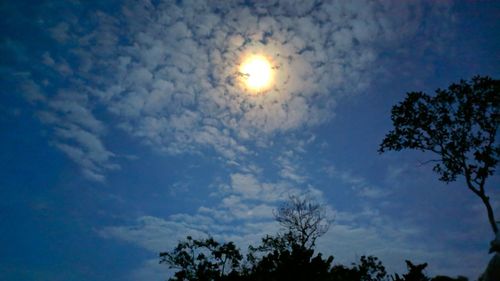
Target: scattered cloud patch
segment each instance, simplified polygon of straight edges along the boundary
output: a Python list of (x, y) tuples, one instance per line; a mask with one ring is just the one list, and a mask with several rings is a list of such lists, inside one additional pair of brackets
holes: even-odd
[(72, 160), (79, 165), (84, 175), (88, 178), (97, 181), (104, 181), (105, 178), (104, 173), (108, 170), (115, 170), (121, 167), (112, 161), (115, 156), (115, 154), (108, 150), (103, 143), (101, 138), (106, 132), (105, 127), (102, 122), (96, 119), (91, 111), (87, 106), (87, 96), (73, 91), (63, 90), (56, 95), (47, 100), (47, 109), (38, 111), (37, 115), (42, 122), (51, 126), (54, 134), (53, 144), (69, 157)]
[(325, 168), (325, 172), (331, 177), (341, 181), (341, 182), (350, 186), (354, 192), (356, 192), (359, 196), (367, 198), (376, 199), (383, 197), (387, 195), (389, 191), (380, 187), (375, 186), (371, 184), (364, 178), (360, 176), (356, 175), (349, 171), (340, 170), (333, 166), (329, 166)]

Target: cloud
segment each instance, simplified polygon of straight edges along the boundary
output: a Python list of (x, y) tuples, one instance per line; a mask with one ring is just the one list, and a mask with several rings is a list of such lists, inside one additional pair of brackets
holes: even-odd
[(49, 29), (50, 34), (54, 39), (60, 43), (63, 43), (70, 39), (69, 28), (69, 24), (65, 22), (60, 22), (55, 26)]
[(331, 177), (340, 180), (341, 182), (350, 186), (354, 192), (356, 192), (358, 196), (374, 199), (378, 199), (385, 196), (389, 194), (388, 190), (371, 184), (364, 178), (360, 176), (356, 175), (349, 171), (341, 170), (338, 169), (332, 165), (325, 168), (325, 172)]
[(263, 183), (259, 182), (255, 176), (251, 174), (246, 174), (236, 173), (231, 175), (231, 181), (230, 192), (235, 194), (239, 196), (244, 199), (249, 199), (260, 200), (268, 202), (273, 202), (280, 200), (285, 197), (287, 193), (297, 192), (297, 189), (290, 186), (284, 182), (272, 183)]
[(280, 180), (274, 182), (261, 180), (257, 175), (250, 173), (234, 173), (229, 176), (228, 183), (219, 184), (216, 192), (212, 193), (212, 196), (220, 198), (220, 202), (212, 207), (202, 206), (197, 210), (203, 215), (207, 215), (225, 223), (230, 223), (269, 222), (274, 220), (273, 210), (291, 195), (298, 195), (307, 192), (317, 199), (321, 199), (322, 195), (319, 191), (311, 187), (305, 188), (296, 187), (292, 181)]
[[(68, 16), (69, 19), (49, 26), (49, 34), (58, 46), (58, 52), (44, 52), (41, 61), (53, 72), (35, 83), (45, 95), (64, 81), (87, 98), (73, 101), (86, 110), (91, 121), (96, 115), (112, 115), (110, 127), (120, 129), (156, 149), (169, 154), (198, 153), (211, 149), (229, 162), (248, 157), (252, 145), (266, 146), (274, 135), (327, 122), (334, 116), (334, 110), (339, 98), (357, 93), (365, 88), (375, 76), (374, 68), (382, 46), (394, 45), (416, 31), (425, 13), (414, 15), (408, 10), (415, 10), (423, 4), (414, 3), (359, 1), (328, 1), (324, 2), (300, 1), (272, 1), (249, 3), (242, 1), (184, 1), (177, 3), (166, 1), (154, 4), (150, 1), (128, 1), (113, 13), (89, 10), (90, 25), (80, 26), (76, 16)], [(261, 53), (268, 58), (276, 69), (276, 80), (272, 89), (261, 95), (250, 95), (243, 89), (237, 69), (244, 56), (253, 53)], [(47, 111), (62, 111), (66, 105), (49, 103)], [(103, 114), (95, 114), (95, 108), (103, 108)], [(284, 169), (283, 173), (293, 177), (293, 172)], [(95, 173), (104, 176), (105, 167)], [(98, 139), (104, 136), (93, 133)]]
[(21, 90), (25, 99), (30, 103), (34, 103), (47, 100), (46, 99), (46, 98), (42, 93), (40, 87), (36, 83), (29, 79), (23, 79), (24, 81), (21, 86)]
[(105, 134), (105, 128), (101, 121), (97, 120), (91, 111), (87, 106), (87, 97), (73, 91), (61, 90), (58, 94), (50, 98), (50, 100), (42, 99), (48, 108), (39, 111), (37, 114), (40, 120), (47, 125), (51, 125), (54, 136), (53, 144), (69, 157), (72, 160), (79, 165), (84, 175), (88, 178), (97, 181), (104, 181), (104, 171), (120, 169), (119, 165), (112, 163), (115, 154), (109, 151), (102, 142), (101, 136)]
[[(403, 260), (408, 259), (416, 263), (428, 263), (427, 273), (431, 276), (438, 275), (456, 276), (458, 273), (470, 276), (478, 276), (485, 259), (484, 253), (477, 250), (469, 250), (465, 256), (463, 249), (444, 247), (441, 241), (437, 241), (423, 235), (423, 228), (410, 222), (387, 217), (377, 212), (368, 212), (366, 210), (358, 214), (350, 213), (345, 216), (336, 216), (344, 219), (336, 220), (327, 234), (318, 240), (318, 248), (323, 249), (324, 254), (333, 254), (337, 263), (348, 264), (355, 261), (362, 255), (373, 255), (379, 258), (390, 272), (405, 273), (407, 270)], [(360, 223), (356, 222), (360, 217), (364, 220), (368, 219), (370, 223)]]
[[(362, 255), (375, 255), (383, 261), (389, 272), (405, 272), (404, 259), (410, 259), (415, 262), (427, 262), (431, 265), (427, 271), (432, 275), (441, 274), (454, 275), (458, 272), (470, 276), (476, 276), (480, 267), (484, 262), (484, 255), (481, 251), (451, 246), (453, 244), (468, 241), (474, 236), (469, 233), (441, 232), (415, 220), (414, 216), (403, 216), (385, 212), (383, 204), (376, 204), (371, 200), (366, 200), (356, 203), (355, 198), (350, 198), (351, 202), (348, 209), (336, 209), (320, 190), (313, 188), (294, 188), (295, 181), (282, 177), (275, 181), (264, 180), (259, 174), (260, 169), (256, 168), (254, 173), (248, 172), (236, 172), (231, 174), (225, 183), (219, 183), (212, 197), (217, 199), (209, 205), (203, 205), (193, 214), (184, 213), (172, 215), (165, 219), (151, 217), (149, 225), (144, 225), (141, 218), (129, 225), (106, 228), (107, 237), (129, 241), (152, 251), (160, 245), (168, 245), (172, 248), (178, 239), (192, 234), (196, 237), (205, 237), (209, 233), (217, 239), (224, 241), (233, 241), (244, 250), (250, 244), (258, 244), (262, 235), (275, 233), (280, 230), (279, 225), (274, 221), (273, 210), (285, 199), (287, 194), (307, 194), (319, 202), (325, 203), (327, 213), (333, 220), (329, 232), (318, 241), (318, 249), (325, 254), (334, 254), (336, 263), (349, 264), (357, 260)], [(349, 184), (354, 185), (353, 189), (359, 197), (365, 198), (374, 192), (366, 193), (367, 186), (371, 186), (366, 179), (348, 172), (343, 172), (333, 168), (333, 176)], [(295, 156), (295, 152), (279, 154), (283, 157)], [(388, 178), (399, 175), (400, 171), (388, 173)], [(436, 233), (441, 233), (446, 236), (435, 237)], [(118, 229), (121, 231), (108, 231), (112, 229)], [(464, 263), (470, 267), (464, 268)], [(466, 255), (467, 262), (463, 261)]]
[[(203, 237), (207, 236), (206, 232), (197, 228), (195, 224), (189, 224), (186, 222), (180, 222), (175, 220), (167, 221), (160, 218), (149, 216), (138, 217), (133, 225), (129, 226), (116, 226), (104, 228), (98, 232), (103, 237), (107, 238), (111, 237), (126, 241), (135, 243), (153, 252), (157, 252), (173, 248), (177, 243), (188, 235), (195, 237)], [(205, 222), (203, 225), (207, 225)]]
[[(218, 190), (211, 195), (219, 199), (209, 206), (200, 206), (194, 214), (180, 213), (174, 214), (165, 219), (151, 216), (141, 216), (128, 225), (106, 227), (100, 230), (101, 237), (113, 238), (131, 242), (153, 252), (173, 248), (182, 239), (189, 235), (198, 238), (202, 238), (210, 235), (225, 241), (234, 241), (241, 247), (245, 247), (252, 243), (258, 243), (262, 235), (275, 233), (278, 229), (278, 225), (274, 220), (273, 210), (290, 194), (301, 194), (300, 190), (296, 188), (291, 188), (288, 182), (262, 182), (254, 174), (247, 174), (235, 173), (230, 176), (227, 183), (218, 185)], [(322, 193), (317, 190), (310, 188), (310, 195), (321, 201)]]
[[(306, 178), (300, 171), (299, 165), (296, 163), (300, 163), (300, 159), (293, 150), (287, 150), (281, 155), (277, 158), (275, 162), (280, 168), (280, 176), (285, 179), (292, 181), (298, 184), (303, 184), (306, 180)], [(300, 143), (294, 149), (301, 151)]]
[[(260, 192), (266, 183), (261, 181), (253, 174), (233, 174), (226, 185), (219, 186), (218, 200), (211, 206), (202, 206), (193, 214), (180, 213), (172, 215), (165, 219), (151, 216), (141, 216), (127, 225), (105, 227), (99, 232), (103, 237), (127, 241), (146, 249), (153, 253), (173, 249), (178, 241), (190, 235), (196, 238), (203, 238), (209, 235), (220, 241), (234, 241), (244, 252), (249, 244), (256, 245), (264, 235), (278, 232), (281, 228), (274, 220), (272, 210), (282, 201), (274, 201), (274, 197)], [(395, 218), (383, 214), (376, 208), (366, 205), (355, 208), (351, 211), (340, 211), (329, 205), (319, 190), (311, 189), (309, 193), (316, 201), (327, 203), (327, 213), (334, 219), (329, 231), (318, 242), (318, 249), (325, 254), (334, 254), (336, 263), (349, 264), (355, 261), (362, 255), (375, 255), (383, 261), (389, 272), (405, 272), (404, 258), (408, 258), (415, 262), (429, 262), (432, 266), (428, 269), (431, 274), (454, 274), (466, 271), (473, 275), (477, 272), (472, 265), (467, 269), (460, 268), (464, 265), (462, 249), (451, 250), (445, 247), (437, 240), (422, 238), (426, 230), (409, 219)], [(481, 265), (484, 257), (477, 251), (471, 251), (467, 254), (470, 264), (477, 266)], [(162, 269), (143, 265), (134, 272), (140, 274), (152, 274)], [(456, 253), (450, 257), (449, 251)], [(257, 192), (249, 191), (254, 188)], [(279, 185), (276, 181), (273, 185)]]
[[(236, 227), (229, 222), (215, 220), (201, 210), (198, 214), (185, 214), (181, 213), (172, 215), (166, 219), (150, 216), (145, 216), (139, 217), (128, 225), (103, 227), (99, 232), (100, 237), (118, 239), (136, 244), (143, 248), (155, 253), (159, 251), (169, 250), (176, 246), (178, 242), (186, 238), (186, 236), (191, 236), (198, 239), (212, 236), (219, 240), (236, 242), (240, 247), (244, 247), (251, 243), (257, 243), (264, 234), (275, 233), (278, 229), (277, 225), (271, 220), (258, 221), (251, 217), (247, 216), (244, 223)], [(249, 240), (249, 237), (254, 237)]]
[(163, 264), (159, 264), (158, 259), (154, 258), (155, 259), (150, 259), (145, 261), (141, 266), (133, 270), (130, 274), (126, 280), (138, 281), (149, 280), (166, 280), (167, 277), (173, 276), (172, 269), (169, 269), (168, 265)]

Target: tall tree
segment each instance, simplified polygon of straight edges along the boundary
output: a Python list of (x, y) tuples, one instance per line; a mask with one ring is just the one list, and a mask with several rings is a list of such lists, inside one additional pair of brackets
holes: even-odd
[(499, 111), (500, 99), (500, 81), (487, 77), (476, 76), (470, 81), (461, 80), (459, 83), (450, 85), (446, 90), (436, 89), (436, 95), (432, 96), (422, 92), (410, 92), (404, 101), (392, 108), (391, 117), (394, 128), (386, 136), (379, 148), (380, 153), (390, 150), (412, 149), (432, 152), (439, 157), (430, 161), (437, 163), (432, 169), (440, 175), (440, 180), (448, 183), (456, 180), (457, 176), (464, 176), (468, 189), (481, 199), (487, 211), (489, 222), (494, 233), (498, 233), (498, 228), (490, 201), (486, 191), (486, 179), (493, 174), (499, 160), (500, 146), (495, 140), (500, 119)]

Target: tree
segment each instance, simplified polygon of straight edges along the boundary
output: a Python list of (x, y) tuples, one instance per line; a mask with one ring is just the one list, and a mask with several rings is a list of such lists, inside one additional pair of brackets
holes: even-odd
[(225, 280), (232, 280), (233, 275), (238, 275), (237, 271), (243, 257), (232, 241), (222, 244), (216, 241), (212, 238), (197, 240), (193, 239), (191, 236), (187, 236), (187, 240), (179, 242), (178, 246), (173, 251), (160, 253), (160, 263), (166, 263), (172, 268), (178, 269), (171, 281), (202, 281)]
[(377, 257), (371, 256), (361, 256), (360, 263), (357, 267), (360, 274), (359, 281), (381, 281), (385, 280), (386, 274), (387, 274), (385, 268), (382, 263)]
[(167, 264), (172, 268), (178, 269), (170, 281), (277, 281), (300, 280), (323, 281), (386, 281), (390, 278), (394, 281), (467, 281), (462, 277), (454, 279), (444, 276), (438, 276), (432, 279), (426, 276), (423, 271), (426, 267), (427, 263), (416, 265), (407, 260), (408, 273), (401, 275), (388, 275), (382, 263), (376, 256), (361, 256), (358, 263), (352, 263), (350, 267), (339, 264), (333, 265), (334, 256), (325, 257), (314, 248), (314, 240), (325, 233), (328, 227), (328, 221), (321, 205), (310, 200), (292, 196), (289, 201), (282, 205), (275, 213), (276, 218), (285, 222), (282, 226), (289, 226), (284, 233), (264, 236), (258, 246), (250, 246), (245, 260), (233, 242), (221, 243), (216, 241), (212, 238), (196, 240), (189, 236), (178, 244), (172, 251), (160, 253), (160, 263)]
[(359, 264), (352, 263), (352, 269), (342, 265), (337, 265), (332, 268), (330, 272), (331, 277), (331, 281), (350, 281), (354, 280), (365, 281), (382, 281), (387, 280), (386, 276), (387, 274), (385, 268), (380, 260), (373, 256), (361, 256)]
[(314, 248), (316, 239), (327, 232), (329, 225), (324, 207), (320, 204), (303, 196), (292, 196), (274, 212), (276, 221), (279, 222), (286, 232), (279, 233), (274, 236), (267, 235), (262, 240), (262, 244), (256, 247), (249, 246), (249, 253), (247, 259), (251, 265), (251, 280), (326, 280), (329, 274), (333, 257), (323, 258), (321, 252), (314, 257)]
[(402, 279), (397, 273), (392, 279), (394, 281), (429, 281), (430, 279), (423, 272), (426, 267), (427, 267), (427, 263), (420, 264), (414, 265), (411, 261), (407, 260), (405, 260), (407, 266), (408, 272), (409, 273), (404, 274)]
[(327, 217), (325, 209), (322, 205), (306, 198), (301, 198), (297, 196), (291, 195), (288, 201), (279, 207), (274, 213), (276, 221), (280, 223), (282, 227), (288, 231), (288, 235), (292, 236), (293, 240), (297, 241), (299, 245), (310, 249), (314, 247), (317, 238), (325, 234), (329, 228), (330, 221)]
[(463, 276), (458, 276), (455, 278), (450, 277), (446, 276), (439, 275), (431, 279), (431, 281), (468, 281), (468, 278)]
[(314, 255), (314, 249), (307, 248), (302, 246), (294, 240), (290, 240), (291, 236), (286, 235), (268, 236), (262, 238), (262, 244), (257, 247), (249, 246), (249, 253), (247, 258), (251, 266), (248, 273), (248, 280), (257, 281), (273, 281), (304, 280), (319, 281), (328, 280), (333, 257), (331, 256), (324, 260), (321, 253)]
[(422, 92), (410, 92), (404, 101), (392, 108), (391, 117), (394, 128), (385, 137), (379, 149), (380, 153), (390, 150), (412, 149), (432, 152), (440, 158), (431, 160), (436, 163), (432, 169), (440, 175), (440, 180), (448, 183), (456, 180), (457, 176), (464, 176), (467, 188), (480, 198), (486, 208), (489, 222), (494, 233), (498, 233), (498, 228), (489, 198), (486, 193), (486, 179), (494, 173), (500, 154), (500, 146), (495, 140), (500, 119), (499, 111), (500, 103), (500, 80), (495, 80), (489, 77), (475, 76), (470, 82), (462, 80), (457, 84), (452, 84), (446, 90), (438, 89), (434, 97)]

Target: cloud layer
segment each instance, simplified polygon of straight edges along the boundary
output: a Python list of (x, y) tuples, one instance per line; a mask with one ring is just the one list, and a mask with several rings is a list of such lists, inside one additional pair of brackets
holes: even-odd
[[(252, 153), (249, 145), (267, 146), (269, 139), (276, 135), (323, 123), (331, 119), (338, 99), (343, 96), (355, 94), (367, 86), (377, 73), (377, 59), (383, 47), (396, 46), (402, 38), (411, 37), (419, 28), (423, 9), (419, 3), (392, 1), (261, 1), (250, 4), (245, 1), (163, 1), (155, 3), (146, 0), (127, 2), (115, 12), (87, 11), (86, 20), (73, 14), (47, 27), (56, 47), (42, 53), (39, 59), (51, 75), (30, 75), (24, 80), (36, 86), (36, 94), (28, 94), (29, 99), (42, 105), (41, 120), (55, 128), (54, 141), (57, 147), (78, 164), (89, 178), (103, 181), (106, 170), (118, 168), (114, 160), (115, 156), (105, 144), (105, 131), (99, 119), (104, 118), (111, 121), (106, 124), (111, 130), (119, 129), (157, 150), (171, 154), (196, 153), (208, 148), (228, 160), (234, 161)], [(256, 53), (262, 54), (270, 60), (277, 74), (273, 88), (260, 95), (249, 94), (243, 86), (237, 67), (245, 56)], [(81, 9), (81, 4), (75, 4), (76, 9)]]

